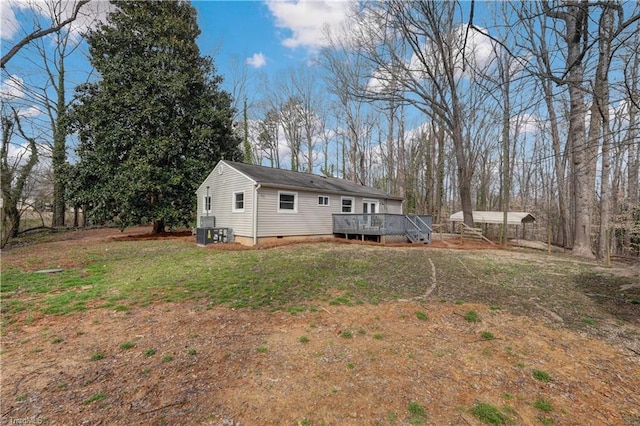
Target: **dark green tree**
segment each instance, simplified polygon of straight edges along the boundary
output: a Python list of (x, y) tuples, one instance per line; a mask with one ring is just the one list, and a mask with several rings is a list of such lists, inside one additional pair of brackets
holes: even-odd
[(89, 219), (99, 223), (114, 220), (121, 228), (151, 222), (156, 233), (172, 227), (192, 224), (195, 212), (195, 190), (219, 159), (242, 160), (241, 141), (233, 132), (233, 111), (230, 94), (220, 89), (221, 77), (217, 76), (211, 59), (201, 56), (195, 40), (200, 33), (195, 10), (188, 2), (162, 1), (115, 2), (117, 9), (109, 15), (108, 22), (88, 35), (91, 61), (100, 77), (98, 81), (77, 87), (77, 100), (70, 114), (71, 129), (79, 135), (78, 162), (72, 167), (70, 178), (75, 181), (68, 197), (76, 205), (83, 205)]

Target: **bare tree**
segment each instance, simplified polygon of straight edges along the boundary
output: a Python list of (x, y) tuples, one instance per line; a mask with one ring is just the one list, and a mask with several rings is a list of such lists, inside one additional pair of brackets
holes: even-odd
[[(68, 18), (64, 19), (62, 14), (55, 14), (52, 18), (51, 26), (44, 29), (40, 27), (27, 34), (13, 46), (9, 50), (0, 60), (0, 68), (4, 68), (8, 61), (12, 58), (24, 47), (33, 41), (45, 37), (50, 34), (58, 32), (77, 19), (81, 8), (91, 0), (79, 0), (74, 5), (71, 14)], [(64, 8), (58, 8), (59, 11), (64, 11)], [(57, 2), (61, 5), (63, 3)]]
[(611, 60), (611, 43), (614, 32), (615, 7), (613, 1), (602, 2), (602, 11), (599, 22), (599, 46), (598, 59), (593, 86), (593, 100), (591, 110), (589, 138), (601, 136), (602, 140), (602, 161), (600, 181), (600, 221), (598, 245), (596, 253), (599, 259), (604, 259), (608, 256), (609, 238), (609, 225), (611, 212), (610, 181), (611, 157), (611, 149), (612, 139), (611, 134), (609, 104), (610, 106), (609, 71)]
[[(22, 127), (18, 112), (14, 108), (10, 112), (3, 109), (1, 118), (2, 122), (2, 145), (0, 149), (0, 184), (3, 202), (2, 207), (2, 236), (0, 240), (1, 247), (5, 246), (9, 239), (17, 236), (19, 231), (21, 214), (18, 206), (23, 197), (27, 181), (38, 161), (38, 151), (35, 138), (26, 135)], [(27, 142), (26, 146), (16, 145), (13, 141), (16, 128), (19, 136)], [(15, 149), (10, 149), (13, 144)]]
[(264, 154), (269, 162), (271, 167), (281, 168), (279, 152), (279, 133), (280, 123), (278, 111), (270, 109), (264, 113), (264, 118), (258, 122), (258, 137), (257, 137), (259, 148)]
[(290, 169), (296, 171), (300, 171), (300, 156), (303, 137), (303, 129), (302, 125), (303, 119), (303, 108), (298, 99), (294, 97), (290, 97), (286, 101), (279, 112), (279, 120), (283, 130), (283, 134), (290, 151)]
[(329, 92), (334, 95), (333, 108), (336, 119), (336, 129), (341, 141), (340, 159), (336, 158), (338, 168), (341, 176), (355, 182), (364, 183), (364, 176), (366, 171), (361, 169), (359, 165), (366, 143), (364, 135), (369, 134), (373, 125), (372, 111), (359, 86), (359, 78), (367, 68), (367, 62), (352, 44), (352, 28), (346, 26), (339, 33), (326, 33), (329, 46), (322, 50), (320, 62), (326, 72), (324, 74)]
[[(70, 2), (63, 0), (48, 0), (43, 3), (31, 5), (34, 17), (34, 27), (43, 28), (42, 22), (49, 19), (53, 25), (45, 30), (37, 30), (27, 35), (15, 46), (15, 50), (7, 60), (24, 48), (19, 55), (31, 63), (31, 67), (28, 73), (30, 77), (26, 82), (14, 76), (8, 77), (15, 82), (20, 82), (20, 89), (24, 95), (23, 99), (15, 99), (12, 103), (20, 102), (25, 107), (35, 108), (47, 117), (47, 124), (38, 124), (49, 137), (43, 140), (41, 155), (51, 159), (53, 190), (53, 209), (52, 226), (64, 226), (66, 206), (65, 196), (67, 157), (67, 145), (68, 133), (66, 127), (66, 111), (70, 104), (67, 98), (69, 79), (65, 64), (78, 50), (82, 44), (82, 31), (98, 21), (102, 8), (90, 8), (88, 0)], [(17, 68), (16, 73), (21, 74), (21, 69)], [(81, 7), (84, 15), (80, 14)]]
[[(373, 72), (369, 73), (367, 97), (373, 101), (394, 98), (399, 102), (414, 106), (428, 117), (441, 123), (453, 144), (456, 162), (458, 193), (464, 216), (464, 222), (468, 225), (473, 225), (471, 188), (473, 172), (468, 138), (464, 135), (465, 108), (464, 96), (468, 89), (462, 79), (465, 50), (462, 27), (456, 24), (457, 2), (438, 3), (426, 1), (392, 1), (381, 3), (366, 3), (362, 5), (361, 20), (356, 27), (359, 53), (370, 63)], [(351, 92), (357, 95), (359, 90), (352, 88)]]
[(572, 230), (569, 212), (567, 172), (568, 158), (568, 146), (562, 140), (561, 116), (557, 109), (557, 104), (563, 105), (563, 93), (557, 91), (556, 86), (557, 81), (553, 78), (552, 59), (553, 53), (549, 45), (551, 38), (555, 33), (554, 29), (549, 29), (546, 23), (541, 3), (534, 3), (529, 5), (521, 3), (517, 12), (520, 25), (523, 31), (523, 36), (518, 38), (520, 46), (532, 55), (532, 66), (528, 70), (529, 74), (538, 82), (546, 110), (547, 121), (549, 128), (543, 130), (550, 136), (552, 149), (555, 178), (558, 189), (557, 194), (558, 212), (559, 244), (565, 248), (572, 244)]

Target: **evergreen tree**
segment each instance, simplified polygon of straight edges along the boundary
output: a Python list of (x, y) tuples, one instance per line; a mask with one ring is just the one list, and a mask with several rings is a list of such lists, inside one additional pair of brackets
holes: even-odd
[(92, 63), (100, 77), (99, 81), (77, 87), (77, 101), (70, 115), (72, 127), (79, 135), (78, 160), (69, 176), (75, 180), (70, 198), (75, 204), (84, 206), (90, 219), (99, 222), (115, 220), (121, 228), (138, 224), (153, 222), (155, 232), (162, 232), (164, 228), (192, 224), (195, 212), (195, 190), (219, 159), (242, 160), (240, 141), (233, 131), (231, 96), (220, 89), (221, 77), (216, 76), (212, 59), (201, 56), (195, 40), (199, 33), (195, 10), (188, 2), (162, 1), (115, 1), (117, 9), (109, 15), (108, 23), (87, 35)]

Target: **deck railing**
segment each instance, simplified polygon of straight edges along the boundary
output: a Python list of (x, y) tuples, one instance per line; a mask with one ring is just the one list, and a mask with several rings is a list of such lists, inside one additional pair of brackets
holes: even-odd
[(412, 241), (430, 241), (430, 237), (432, 232), (432, 217), (425, 215), (410, 215), (396, 214), (377, 213), (373, 214), (333, 214), (333, 234), (358, 235), (404, 235)]

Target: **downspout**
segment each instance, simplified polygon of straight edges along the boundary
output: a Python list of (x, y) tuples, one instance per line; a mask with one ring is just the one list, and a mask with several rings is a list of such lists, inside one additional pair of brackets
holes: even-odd
[(258, 191), (261, 187), (261, 184), (255, 184), (254, 187), (254, 192), (253, 213), (252, 211), (253, 217), (252, 219), (253, 223), (253, 246), (257, 245), (257, 240), (258, 220), (257, 216), (258, 212)]

